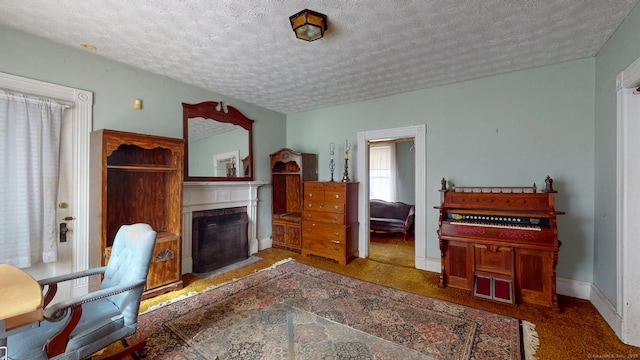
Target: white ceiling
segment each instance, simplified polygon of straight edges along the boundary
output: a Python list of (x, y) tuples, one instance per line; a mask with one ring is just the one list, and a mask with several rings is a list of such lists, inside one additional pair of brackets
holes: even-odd
[[(97, 46), (95, 54), (286, 114), (381, 97), (451, 83), (594, 56), (639, 0), (324, 0), (320, 1), (270, 0), (0, 0), (0, 23), (63, 44), (76, 47), (82, 42)], [(313, 42), (297, 40), (287, 18), (305, 7), (328, 15), (328, 29), (324, 38)]]

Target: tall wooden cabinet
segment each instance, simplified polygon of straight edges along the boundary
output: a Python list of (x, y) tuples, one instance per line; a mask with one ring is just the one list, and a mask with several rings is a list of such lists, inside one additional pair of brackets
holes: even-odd
[(297, 251), (301, 251), (301, 224), (303, 204), (303, 182), (317, 180), (317, 155), (298, 152), (284, 148), (270, 155), (271, 161), (272, 207), (272, 236), (273, 246), (285, 248)]
[(182, 288), (181, 267), (182, 204), (183, 182), (184, 139), (180, 139), (102, 129), (91, 133), (90, 175), (91, 235), (92, 241), (100, 241), (102, 265), (106, 265), (116, 233), (121, 225), (141, 222), (149, 224), (157, 233), (157, 240), (143, 297), (148, 298), (168, 291)]
[(358, 182), (304, 182), (304, 207), (302, 227), (302, 249), (301, 254), (305, 256), (311, 254), (324, 257), (338, 261), (340, 265), (345, 265), (358, 255), (358, 236), (359, 232), (358, 213)]

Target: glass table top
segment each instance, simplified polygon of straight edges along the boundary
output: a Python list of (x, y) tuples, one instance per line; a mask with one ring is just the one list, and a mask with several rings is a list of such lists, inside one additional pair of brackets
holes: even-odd
[(255, 314), (208, 338), (198, 344), (199, 351), (214, 359), (377, 359), (434, 359), (427, 355), (306, 311), (281, 303), (274, 303)]

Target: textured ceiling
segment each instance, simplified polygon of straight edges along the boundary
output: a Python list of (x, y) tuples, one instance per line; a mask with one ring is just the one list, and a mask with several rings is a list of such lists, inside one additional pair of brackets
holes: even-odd
[(228, 123), (226, 123), (198, 117), (196, 118), (189, 118), (188, 137), (189, 142), (193, 142), (204, 139), (238, 129), (243, 129), (242, 127)]
[[(594, 56), (636, 4), (638, 0), (371, 0), (325, 0), (319, 1), (265, 0), (0, 0), (0, 23), (60, 43), (75, 47), (84, 42), (97, 46), (95, 54), (286, 114), (386, 96), (419, 89)], [(287, 18), (305, 7), (328, 15), (328, 28), (325, 38), (312, 42), (296, 40)]]

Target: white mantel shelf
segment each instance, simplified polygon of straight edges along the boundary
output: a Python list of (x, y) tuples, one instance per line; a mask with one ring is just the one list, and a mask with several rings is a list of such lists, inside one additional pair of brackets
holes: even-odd
[(266, 181), (226, 181), (224, 182), (184, 182), (183, 207), (182, 268), (182, 273), (191, 273), (193, 268), (192, 249), (192, 213), (196, 211), (237, 207), (246, 207), (249, 223), (248, 229), (249, 255), (258, 252), (257, 225), (258, 188), (263, 185), (270, 184)]

